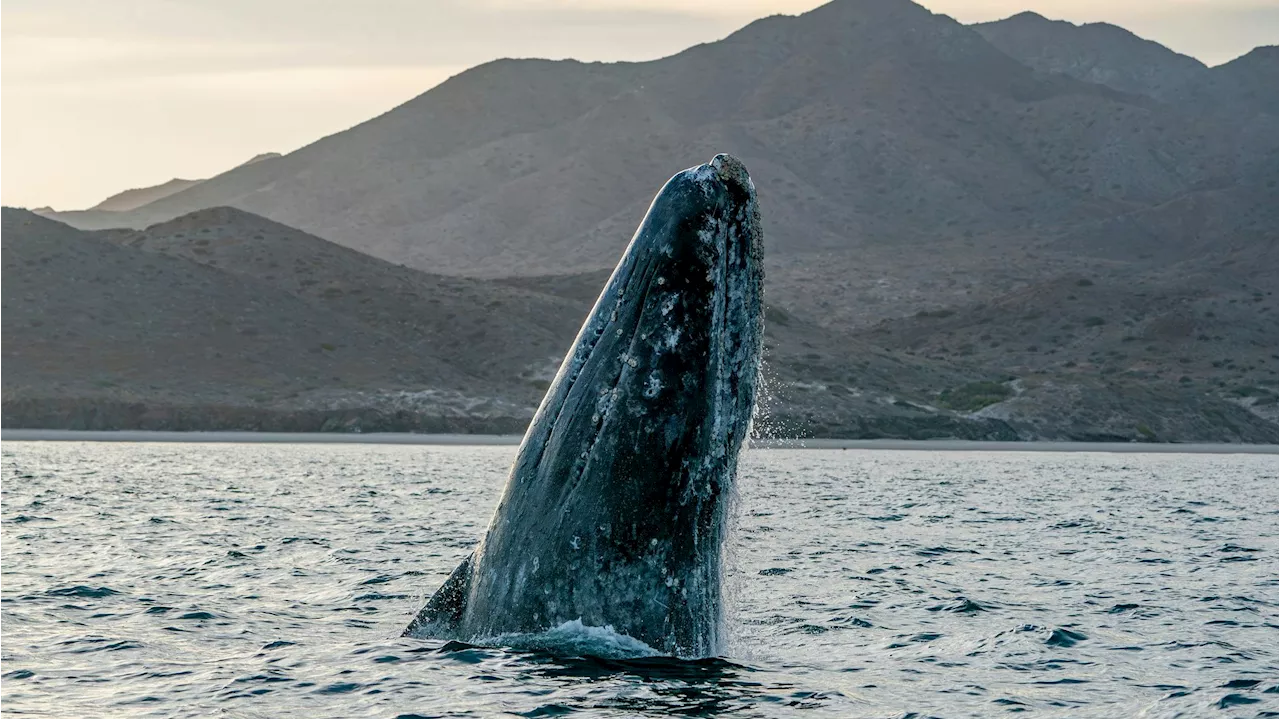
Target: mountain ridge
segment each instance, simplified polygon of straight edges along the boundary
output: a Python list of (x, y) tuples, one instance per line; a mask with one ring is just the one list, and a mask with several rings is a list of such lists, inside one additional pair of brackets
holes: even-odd
[[(840, 228), (861, 227), (876, 235), (945, 233), (947, 225), (925, 219), (910, 205), (882, 211), (883, 199), (872, 193), (907, 184), (937, 185), (924, 199), (925, 215), (962, 218), (993, 202), (995, 213), (969, 218), (972, 232), (1007, 232), (1024, 195), (1040, 198), (1029, 211), (1041, 225), (1114, 212), (1128, 202), (1166, 201), (1179, 193), (1225, 184), (1248, 170), (1220, 163), (1258, 137), (1230, 137), (1191, 117), (1187, 131), (1153, 129), (1145, 96), (1107, 94), (1112, 88), (1059, 75), (1040, 75), (988, 43), (977, 31), (903, 0), (831, 3), (799, 16), (775, 16), (756, 21), (722, 39), (645, 63), (581, 63), (574, 61), (499, 60), (470, 69), (382, 115), (257, 168), (237, 168), (196, 188), (161, 199), (135, 216), (108, 219), (138, 227), (206, 206), (232, 204), (385, 258), (459, 274), (503, 274), (529, 264), (516, 248), (549, 267), (544, 249), (572, 243), (580, 247), (581, 269), (600, 268), (619, 248), (602, 242), (639, 218), (642, 197), (671, 173), (672, 159), (725, 149), (747, 157), (769, 200), (770, 184), (795, 185), (794, 201), (775, 202), (783, 248), (827, 235), (826, 245), (857, 241)], [(1085, 184), (1052, 177), (1063, 162), (1036, 149), (1039, 142), (1052, 152), (1062, 141), (1045, 135), (1071, 117), (1102, 124), (1102, 133), (1078, 133), (1068, 141), (1082, 158), (1073, 171), (1098, 176)], [(1172, 160), (1129, 169), (1107, 165), (1098, 143), (1114, 135), (1147, 138), (1131, 149), (1135, 158), (1149, 152)], [(961, 204), (944, 200), (952, 188), (980, 189), (982, 181), (963, 166), (988, 154), (981, 171), (1008, 175)], [(927, 158), (948, 183), (903, 172), (897, 156)], [(819, 128), (829, 133), (844, 155), (827, 158), (812, 145)], [(993, 143), (964, 126), (992, 121), (1009, 141)], [(1036, 126), (1026, 126), (1009, 113), (1056, 105)], [(850, 173), (824, 167), (837, 159), (841, 168), (881, 164), (884, 175)], [(954, 125), (940, 132), (915, 120), (931, 113), (951, 119)], [(965, 94), (989, 95), (1008, 107), (988, 111)], [(826, 196), (831, 185), (862, 187), (852, 198)], [(1211, 136), (1209, 154), (1195, 151), (1195, 134)], [(86, 227), (102, 227), (100, 219), (68, 217)], [(1083, 113), (1065, 106), (1081, 102), (1094, 106)]]
[(1144, 95), (1168, 102), (1195, 73), (1209, 70), (1200, 60), (1173, 51), (1158, 43), (1140, 37), (1124, 28), (1107, 23), (1076, 23), (1053, 19), (1028, 11), (997, 21), (976, 24), (971, 26), (993, 45), (1037, 71), (1059, 73), (1126, 92)]
[(166, 182), (155, 186), (126, 190), (109, 197), (90, 208), (90, 211), (120, 212), (135, 209), (161, 198), (184, 190), (203, 181), (174, 178)]
[[(372, 308), (408, 327), (392, 345), (425, 353), (462, 377), (479, 372), (509, 406), (527, 407), (562, 335), (575, 328), (660, 185), (676, 171), (728, 150), (746, 161), (757, 187), (765, 229), (766, 298), (784, 416), (815, 433), (976, 433), (982, 436), (1253, 441), (1275, 431), (1276, 224), (1275, 48), (1262, 47), (1211, 69), (1118, 28), (1055, 22), (1030, 14), (970, 27), (904, 0), (843, 0), (800, 15), (758, 19), (722, 39), (643, 64), (503, 59), (472, 68), (382, 115), (279, 157), (239, 167), (130, 212), (64, 215), (88, 228), (126, 220), (139, 228), (97, 232), (112, 243), (216, 267), (357, 323), (354, 334), (398, 335)], [(529, 354), (502, 346), (522, 322), (530, 326)], [(423, 286), (409, 313), (394, 300), (404, 283)], [(484, 317), (485, 293), (505, 299), (501, 317)], [(471, 342), (441, 342), (440, 337), (466, 337), (468, 317), (477, 322)], [(358, 286), (381, 296), (361, 306)]]

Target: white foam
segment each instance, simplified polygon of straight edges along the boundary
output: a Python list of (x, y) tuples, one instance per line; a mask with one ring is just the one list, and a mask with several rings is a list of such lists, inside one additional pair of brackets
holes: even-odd
[(611, 659), (617, 659), (659, 656), (659, 652), (640, 640), (618, 632), (611, 626), (593, 626), (584, 624), (579, 618), (561, 624), (544, 632), (517, 634), (505, 634), (474, 642), (482, 646), (500, 646), (516, 649), (546, 651), (554, 654), (578, 656), (592, 656)]

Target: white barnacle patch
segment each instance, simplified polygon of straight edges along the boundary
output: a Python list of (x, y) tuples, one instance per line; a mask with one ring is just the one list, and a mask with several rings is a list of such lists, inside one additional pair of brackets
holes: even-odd
[(678, 298), (676, 294), (669, 294), (663, 301), (660, 307), (660, 311), (663, 316), (665, 316), (673, 310), (677, 302)]
[(713, 190), (715, 180), (717, 172), (710, 164), (703, 164), (685, 171), (704, 196), (710, 196)]
[[(662, 388), (661, 376), (656, 370), (650, 374), (646, 380), (643, 391), (643, 396), (649, 399), (653, 399), (657, 397)], [(657, 540), (651, 540), (652, 545)]]
[(592, 416), (592, 424), (599, 424), (612, 408), (616, 400), (618, 393), (616, 388), (601, 391), (596, 403), (595, 411)]
[(656, 283), (660, 286), (665, 285), (666, 281), (664, 277), (660, 276), (656, 278)]
[(713, 216), (707, 218), (702, 228), (698, 231), (697, 236), (701, 244), (705, 245), (718, 246), (722, 244), (728, 230), (724, 222)]
[(662, 340), (663, 347), (669, 351), (673, 350), (678, 346), (680, 335), (680, 330), (677, 326), (670, 329), (670, 330)]

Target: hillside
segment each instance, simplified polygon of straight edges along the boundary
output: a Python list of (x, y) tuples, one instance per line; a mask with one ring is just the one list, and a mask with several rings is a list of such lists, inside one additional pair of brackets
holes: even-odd
[[(579, 277), (514, 287), (507, 283), (436, 276), (381, 261), (239, 210), (215, 207), (140, 231), (81, 232), (22, 210), (4, 209), (4, 426), (185, 429), (520, 431), (540, 399), (606, 276)], [(967, 370), (920, 362), (841, 336), (773, 310), (767, 337), (770, 414), (760, 424), (770, 433), (872, 436), (1015, 437), (1008, 424), (893, 404), (895, 396), (926, 396), (968, 378)], [(821, 381), (853, 383), (834, 394)]]
[(117, 245), (180, 258), (266, 285), (353, 320), (395, 340), (413, 352), (439, 360), (484, 379), (506, 394), (523, 387), (520, 402), (536, 402), (541, 396), (532, 383), (556, 368), (570, 336), (577, 331), (585, 313), (576, 306), (547, 296), (469, 279), (427, 274), (372, 257), (237, 209), (221, 207), (204, 210), (140, 231), (114, 231), (101, 235)]
[[(518, 378), (495, 386), (490, 366), (462, 366), (429, 351), (452, 338), (442, 332), (425, 344), (404, 323), (405, 314), (391, 315), (382, 323), (363, 322), (359, 312), (338, 303), (317, 302), (274, 278), (218, 269), (215, 263), (197, 263), (180, 256), (124, 246), (20, 210), (3, 209), (4, 410), (6, 426), (202, 428), (322, 429), (344, 421), (344, 410), (393, 414), (406, 405), (429, 427), (464, 430), (482, 425), (518, 429), (526, 419), (532, 389), (522, 394), (512, 389)], [(452, 289), (434, 286), (427, 277), (413, 285), (422, 298), (393, 297), (403, 306), (447, 304)], [(368, 293), (387, 306), (397, 288), (394, 281), (374, 282), (378, 274), (394, 275), (394, 268), (373, 267), (364, 272)], [(313, 265), (348, 262), (351, 257), (326, 257), (314, 246), (281, 274), (309, 275)], [(294, 258), (267, 248), (268, 263)], [(534, 347), (546, 334), (533, 329), (527, 334)], [(346, 277), (361, 276), (359, 269), (340, 268)], [(193, 246), (208, 234), (197, 231)], [(484, 308), (465, 305), (474, 315)]]
[[(765, 316), (773, 425), (784, 434), (811, 433), (823, 436), (1013, 436), (1028, 439), (1095, 441), (1274, 441), (1277, 415), (1277, 309), (1275, 287), (1276, 247), (1254, 244), (1224, 253), (1219, 265), (1178, 267), (1132, 280), (1123, 264), (1101, 269), (1093, 278), (1077, 275), (1056, 278), (983, 302), (925, 311), (847, 335), (814, 326), (773, 306)], [(606, 273), (507, 278), (499, 282), (588, 303)], [(975, 427), (955, 420), (992, 420), (1006, 424)]]
[(331, 315), (382, 341), (396, 369), (411, 356), (425, 358), (425, 375), (388, 371), (337, 391), (311, 383), (269, 395), (270, 406), (333, 407), (383, 407), (393, 394), (428, 387), (456, 393), (412, 411), (514, 417), (527, 414), (657, 189), (674, 172), (724, 150), (743, 157), (757, 185), (765, 227), (772, 417), (793, 432), (852, 436), (951, 436), (1091, 439), (1275, 441), (1277, 231), (1276, 47), (1260, 48), (1213, 69), (1112, 25), (1058, 23), (1030, 13), (968, 27), (905, 0), (838, 0), (802, 15), (763, 18), (718, 41), (642, 64), (503, 59), (473, 68), (383, 115), (288, 154), (246, 164), (132, 210), (54, 214), (133, 257), (159, 255), (313, 309), (317, 328)]
[(1208, 108), (1218, 115), (1246, 114), (1250, 111), (1269, 117), (1273, 124), (1277, 115), (1278, 95), (1276, 72), (1278, 60), (1278, 47), (1274, 45), (1259, 47), (1242, 56), (1222, 65), (1212, 68), (1206, 73), (1199, 76), (1182, 88), (1179, 99), (1182, 103)]
[(1123, 92), (1143, 95), (1168, 102), (1175, 100), (1183, 87), (1209, 70), (1198, 60), (1175, 52), (1155, 42), (1141, 38), (1125, 29), (1108, 23), (1090, 23), (1079, 25), (1065, 21), (1051, 20), (1033, 12), (1023, 12), (1002, 20), (972, 25), (973, 29), (1002, 51), (1039, 72), (1063, 74), (1077, 79), (1110, 87)]
[[(1065, 415), (1099, 426), (1114, 425), (1113, 435), (1122, 435), (1140, 425), (1154, 439), (1176, 439), (1187, 429), (1168, 426), (1193, 421), (1209, 427), (1241, 426), (1253, 422), (1238, 411), (1240, 406), (1273, 423), (1277, 413), (1277, 304), (1274, 267), (1279, 259), (1274, 245), (1229, 253), (1213, 267), (1181, 267), (1134, 276), (1101, 272), (1090, 277), (1074, 275), (1039, 283), (986, 302), (920, 313), (913, 317), (885, 321), (861, 334), (866, 341), (937, 361), (962, 360), (1015, 379), (1019, 397), (984, 414), (994, 417), (1018, 416), (1019, 404), (1036, 406), (1036, 413), (1050, 414), (1055, 406)], [(1259, 426), (1258, 442), (1274, 440), (1275, 429)], [(1222, 280), (1224, 272), (1235, 273), (1233, 281)]]
[(1184, 56), (1119, 27), (1104, 23), (1081, 24), (1051, 20), (1032, 12), (1023, 12), (1005, 19), (971, 26), (984, 38), (1011, 57), (1040, 72), (1056, 73), (1130, 93), (1147, 96), (1186, 110), (1214, 116), (1218, 122), (1229, 124), (1257, 114), (1275, 116), (1277, 112), (1277, 46), (1261, 46), (1227, 63), (1210, 68), (1194, 58)]
[(198, 184), (202, 180), (189, 180), (174, 178), (162, 184), (150, 187), (127, 190), (109, 197), (91, 208), (90, 211), (113, 212), (120, 212), (132, 210)]
[[(4, 210), (4, 426), (184, 429), (519, 431), (535, 407), (607, 275), (602, 272), (482, 280), (432, 275), (376, 259), (240, 210), (214, 207), (139, 231), (82, 232), (21, 210)], [(1158, 274), (1135, 290), (1109, 277), (1074, 278), (1018, 292), (996, 303), (929, 312), (854, 334), (838, 332), (771, 305), (766, 312), (766, 389), (758, 430), (774, 436), (1014, 438), (1263, 441), (1275, 432), (1274, 364), (1263, 359), (1275, 343), (1275, 300), (1264, 284), (1276, 255), (1269, 258), (1240, 250), (1230, 259), (1250, 285), (1195, 283), (1196, 291)], [(1204, 336), (1216, 316), (1232, 328)], [(1003, 396), (974, 398), (974, 390), (993, 387)], [(1044, 317), (1056, 315), (1063, 327), (1046, 329)]]
[[(949, 303), (993, 296), (1091, 262), (1092, 256), (1058, 258), (1073, 268), (1026, 259), (1023, 254), (1100, 226), (1134, 226), (1138, 234), (1171, 231), (1151, 264), (1183, 258), (1185, 243), (1226, 239), (1239, 229), (1224, 222), (1213, 237), (1191, 236), (1180, 227), (1147, 227), (1147, 214), (1172, 203), (1209, 206), (1240, 188), (1246, 194), (1275, 180), (1275, 123), (1226, 121), (1198, 103), (1174, 103), (1031, 67), (990, 43), (991, 27), (969, 28), (904, 0), (840, 0), (799, 16), (776, 16), (756, 21), (724, 39), (644, 64), (504, 59), (473, 68), (377, 118), (278, 158), (238, 168), (131, 212), (112, 217), (64, 216), (81, 227), (143, 226), (211, 206), (236, 206), (376, 256), (436, 273), (491, 277), (603, 270), (611, 266), (658, 186), (677, 169), (722, 150), (744, 157), (757, 183), (765, 219), (774, 298), (789, 311), (837, 327), (855, 327)], [(1161, 88), (1194, 71), (1223, 74), (1111, 27), (1135, 47), (1116, 59), (1138, 77), (1159, 75)], [(1068, 26), (1059, 44), (1078, 41), (1101, 28)]]
[[(424, 356), (435, 357), (483, 378), (494, 397), (532, 411), (608, 277), (608, 273), (485, 281), (426, 274), (379, 260), (242, 211), (221, 207), (192, 214), (139, 232), (112, 232), (103, 236), (120, 246), (176, 257), (264, 283), (391, 336)], [(897, 398), (924, 397), (968, 380), (975, 370), (915, 361), (823, 329), (779, 310), (769, 312), (767, 335), (771, 411), (764, 423), (773, 434), (884, 436), (956, 436), (975, 439), (1011, 439), (1014, 434), (1001, 422), (978, 421), (894, 403)]]

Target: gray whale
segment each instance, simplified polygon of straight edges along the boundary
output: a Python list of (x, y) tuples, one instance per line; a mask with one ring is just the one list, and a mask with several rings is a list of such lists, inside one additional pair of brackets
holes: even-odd
[(734, 484), (739, 453), (751, 423), (761, 351), (763, 278), (760, 222), (754, 187), (743, 164), (723, 154), (672, 177), (658, 193), (567, 355), (525, 435), (502, 496), (484, 538), (415, 617), (404, 635), (468, 640), (542, 631), (575, 620), (594, 626), (610, 626), (662, 652), (679, 656), (711, 656), (720, 646), (722, 615), (721, 565), (727, 500)]

